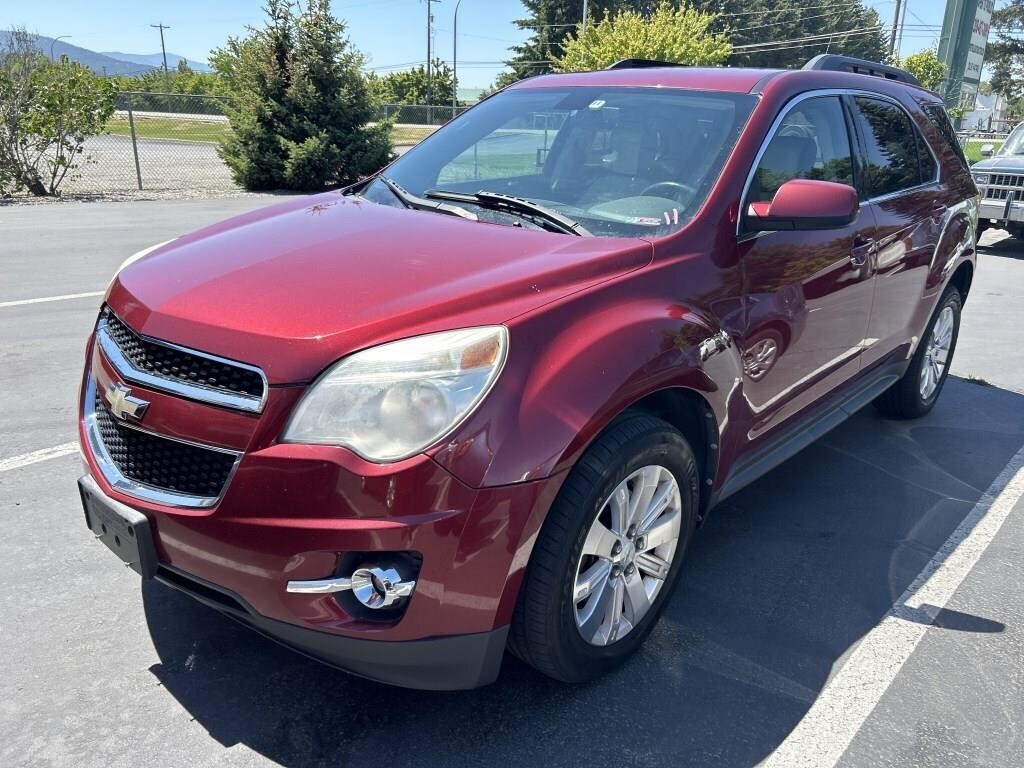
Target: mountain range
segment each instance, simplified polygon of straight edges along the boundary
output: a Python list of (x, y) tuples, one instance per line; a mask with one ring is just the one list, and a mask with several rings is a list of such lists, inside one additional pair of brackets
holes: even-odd
[[(97, 74), (104, 75), (135, 75), (162, 68), (163, 59), (161, 53), (145, 54), (133, 54), (117, 52), (99, 52), (73, 45), (65, 40), (56, 40), (51, 37), (36, 35), (36, 47), (46, 55), (58, 59), (63, 55), (87, 67)], [(206, 64), (188, 58), (188, 65), (197, 71), (210, 71)], [(173, 70), (182, 56), (167, 52), (167, 66)], [(0, 48), (6, 44), (9, 32), (0, 29)]]

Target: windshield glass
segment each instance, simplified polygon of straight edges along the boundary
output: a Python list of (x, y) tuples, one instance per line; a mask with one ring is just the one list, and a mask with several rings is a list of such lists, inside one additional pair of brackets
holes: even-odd
[[(389, 167), (386, 175), (414, 196), (425, 197), (440, 191), (473, 195), (484, 191), (522, 198), (580, 224), (589, 233), (600, 236), (648, 237), (676, 231), (692, 217), (708, 195), (756, 101), (750, 95), (657, 88), (566, 87), (513, 90), (496, 95), (445, 126)], [(488, 222), (531, 228), (547, 228), (542, 215), (481, 202), (459, 201), (458, 205)], [(379, 179), (361, 192), (368, 199), (386, 205), (404, 205)]]
[(997, 153), (999, 155), (1024, 155), (1024, 123), (1014, 129), (1000, 148)]

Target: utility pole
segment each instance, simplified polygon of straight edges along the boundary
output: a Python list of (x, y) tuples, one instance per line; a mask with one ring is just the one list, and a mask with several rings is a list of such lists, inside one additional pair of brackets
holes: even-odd
[(160, 31), (161, 46), (163, 61), (163, 66), (165, 77), (165, 90), (170, 91), (169, 80), (169, 76), (167, 64), (166, 52), (164, 38), (164, 29), (169, 29), (171, 28), (160, 23), (155, 25), (151, 24), (151, 28), (158, 28)]
[(452, 113), (453, 120), (457, 114), (458, 102), (457, 59), (458, 13), (462, 0), (457, 0), (454, 13), (453, 22), (453, 57), (452, 72), (453, 74)]
[(582, 21), (582, 30), (586, 29), (588, 14), (588, 0), (583, 0)]
[(427, 52), (426, 75), (427, 102), (429, 106), (432, 102), (432, 22), (433, 18), (432, 9), (432, 4), (441, 0), (426, 0), (427, 14)]
[(897, 54), (896, 46), (897, 40), (897, 30), (900, 25), (902, 0), (896, 0), (894, 18), (891, 31), (889, 48), (890, 56), (891, 58)]

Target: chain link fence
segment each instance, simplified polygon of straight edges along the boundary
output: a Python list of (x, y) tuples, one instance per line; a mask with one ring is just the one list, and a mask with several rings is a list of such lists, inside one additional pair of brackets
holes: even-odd
[(225, 112), (228, 100), (222, 97), (187, 94), (123, 92), (118, 95), (115, 113), (108, 122), (105, 133), (87, 139), (78, 171), (68, 176), (61, 189), (68, 192), (89, 192), (185, 190), (211, 192), (229, 192), (238, 190), (227, 167), (217, 153), (218, 143), (232, 131)]
[[(232, 192), (240, 190), (217, 151), (218, 144), (232, 131), (226, 112), (230, 99), (216, 96), (132, 91), (118, 93), (115, 113), (108, 122), (104, 133), (87, 139), (78, 169), (65, 179), (62, 190), (71, 193), (97, 193), (141, 191)], [(389, 119), (398, 126), (393, 137), (398, 146), (414, 145), (432, 131), (469, 108), (429, 105), (384, 104), (379, 107), (379, 120)]]
[(391, 119), (395, 124), (406, 125), (439, 126), (449, 121), (469, 108), (468, 106), (451, 106), (396, 104), (382, 104), (379, 108), (378, 115), (380, 120)]

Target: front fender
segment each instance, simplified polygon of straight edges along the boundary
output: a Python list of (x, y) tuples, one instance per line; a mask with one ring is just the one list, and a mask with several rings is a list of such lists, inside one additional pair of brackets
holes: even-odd
[(501, 379), (482, 409), (460, 432), (460, 437), (435, 453), (435, 459), (466, 483), (479, 487), (517, 483), (546, 477), (571, 467), (590, 443), (619, 413), (649, 394), (675, 386), (698, 392), (712, 409), (718, 430), (727, 422), (728, 401), (741, 378), (741, 361), (736, 347), (709, 312), (659, 297), (650, 278), (620, 288), (610, 287), (510, 323), (510, 355)]

